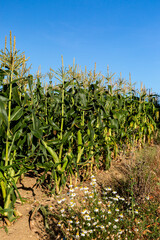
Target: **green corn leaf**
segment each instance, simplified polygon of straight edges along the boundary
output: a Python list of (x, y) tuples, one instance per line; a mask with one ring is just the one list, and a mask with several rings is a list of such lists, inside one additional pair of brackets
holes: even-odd
[(12, 129), (13, 132), (15, 132), (20, 129), (23, 129), (27, 127), (27, 122), (26, 124), (23, 120), (22, 122), (22, 118), (21, 120), (19, 119), (20, 120), (16, 123)]
[(48, 171), (55, 167), (55, 163), (54, 165), (53, 161), (48, 161), (50, 162), (38, 163), (35, 165), (39, 168), (40, 168), (44, 169)]
[(82, 106), (77, 106), (76, 105), (77, 109), (84, 111), (88, 111), (93, 109), (93, 106), (86, 106), (88, 107)]
[(12, 90), (13, 99), (16, 101), (19, 106), (21, 106), (21, 102), (18, 91), (18, 87), (14, 87)]
[[(12, 184), (14, 187), (14, 188), (16, 191), (18, 195), (20, 200), (21, 200), (22, 203), (23, 201), (21, 195), (18, 189), (14, 180), (13, 179)], [(16, 200), (16, 195), (15, 197), (15, 202)], [(17, 180), (18, 182), (18, 177)], [(14, 192), (14, 194), (15, 194), (15, 193)]]
[(79, 166), (85, 166), (93, 162), (90, 160), (89, 160), (85, 162), (80, 162), (76, 164)]
[(79, 129), (77, 134), (78, 138), (78, 153), (79, 153), (82, 147), (82, 135), (80, 130)]
[(55, 130), (60, 131), (60, 129), (49, 117), (48, 120), (54, 131)]
[(63, 136), (62, 140), (62, 144), (63, 144), (67, 141), (69, 141), (72, 137), (71, 132), (69, 130), (68, 132), (66, 131)]
[(60, 163), (59, 159), (55, 151), (50, 147), (49, 147), (45, 141), (41, 140), (42, 143), (50, 154), (53, 158), (55, 163)]
[(2, 102), (2, 98), (0, 98), (0, 125), (1, 125), (3, 121), (4, 121), (7, 126), (8, 124), (8, 120), (7, 111), (6, 113), (4, 102)]
[(68, 163), (68, 159), (67, 158), (61, 169), (62, 172), (64, 172)]
[(65, 82), (64, 86), (64, 90), (65, 89), (70, 85), (72, 84), (73, 80)]
[(66, 169), (67, 163), (68, 165), (68, 161), (67, 157), (65, 157), (65, 161), (62, 167), (60, 168), (58, 172), (62, 174)]
[(110, 122), (110, 127), (114, 129), (118, 129), (119, 127), (118, 120), (115, 119), (111, 119)]
[(14, 142), (18, 139), (19, 139), (22, 133), (22, 130), (21, 129), (18, 131), (13, 135), (11, 144), (8, 152), (8, 155), (9, 157), (12, 151), (14, 146)]
[(84, 147), (83, 147), (78, 154), (77, 159), (77, 165), (80, 161), (84, 150)]
[(36, 138), (41, 139), (42, 139), (43, 133), (44, 132), (40, 129), (34, 129), (36, 130), (31, 130), (31, 132)]
[(32, 93), (33, 95), (32, 90), (33, 76), (31, 75), (29, 75), (27, 79), (28, 80), (28, 84), (31, 95)]
[(19, 106), (16, 106), (13, 113), (12, 113), (11, 117), (11, 121), (16, 121), (20, 119), (22, 117), (23, 113), (23, 108)]
[(93, 121), (89, 121), (88, 126), (90, 138), (90, 140), (93, 144), (94, 137), (94, 134)]
[(0, 95), (0, 101), (2, 101), (4, 103), (8, 102), (8, 98), (5, 97)]
[(50, 141), (49, 139), (48, 145), (52, 144), (53, 145), (61, 144), (61, 141), (57, 139), (55, 140), (56, 139), (51, 139)]

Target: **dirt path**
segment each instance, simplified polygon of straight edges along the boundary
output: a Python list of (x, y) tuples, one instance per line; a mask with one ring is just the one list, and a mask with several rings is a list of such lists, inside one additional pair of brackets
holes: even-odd
[[(30, 224), (29, 221), (29, 217), (31, 212), (37, 205), (41, 204), (43, 205), (52, 204), (52, 198), (50, 198), (42, 192), (41, 188), (35, 186), (37, 180), (33, 177), (25, 176), (25, 177), (22, 182), (22, 184), (18, 184), (17, 186), (22, 197), (26, 199), (25, 203), (23, 205), (20, 201), (16, 202), (16, 207), (18, 210), (22, 215), (22, 217), (21, 217), (14, 222), (11, 226), (7, 227), (8, 229), (8, 233), (7, 235), (4, 229), (0, 229), (0, 240), (30, 240), (28, 239), (37, 240), (42, 239), (42, 236), (45, 236), (45, 232), (42, 231), (45, 229), (39, 229), (35, 221), (30, 221)], [(40, 223), (44, 219), (39, 219)], [(2, 222), (1, 225), (2, 227)]]

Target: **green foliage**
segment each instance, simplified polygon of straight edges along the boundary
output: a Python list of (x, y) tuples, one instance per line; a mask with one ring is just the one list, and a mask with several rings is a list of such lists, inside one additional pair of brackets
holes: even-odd
[[(43, 76), (38, 72), (36, 76), (28, 75), (25, 63), (26, 62), (24, 54), (19, 54), (15, 47), (15, 39), (12, 49), (12, 40), (10, 36), (10, 51), (5, 47), (4, 51), (2, 50), (0, 56), (0, 168), (1, 190), (3, 201), (2, 211), (1, 214), (12, 220), (16, 214), (14, 212), (14, 204), (17, 197), (16, 183), (21, 174), (31, 169), (43, 169), (44, 173), (41, 180), (42, 182), (45, 178), (45, 174), (49, 173), (50, 179), (50, 186), (53, 192), (60, 193), (70, 175), (71, 182), (74, 174), (76, 180), (81, 175), (84, 177), (92, 173), (93, 168), (109, 169), (111, 161), (119, 155), (121, 151), (129, 150), (133, 144), (138, 144), (139, 148), (147, 141), (152, 144), (153, 137), (157, 130), (157, 124), (159, 120), (159, 108), (157, 96), (149, 94), (143, 89), (139, 93), (133, 89), (133, 85), (125, 83), (121, 78), (116, 82), (112, 82), (112, 76), (105, 77), (95, 72), (80, 71), (75, 64), (68, 69), (64, 69), (62, 57), (62, 67), (58, 72), (51, 69), (48, 75), (50, 81), (49, 85), (42, 86)], [(52, 83), (52, 78), (58, 79), (59, 83), (53, 87)], [(8, 210), (12, 212), (11, 217)]]

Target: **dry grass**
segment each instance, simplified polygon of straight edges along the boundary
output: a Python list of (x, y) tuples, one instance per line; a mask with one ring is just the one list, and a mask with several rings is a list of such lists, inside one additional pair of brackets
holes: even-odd
[(136, 201), (140, 202), (147, 196), (151, 194), (159, 200), (160, 198), (160, 192), (158, 184), (160, 181), (160, 146), (156, 145), (152, 146), (146, 146), (142, 150), (138, 152), (133, 150), (127, 158), (124, 157), (120, 162), (116, 161), (111, 163), (112, 165), (110, 169), (106, 171), (99, 171), (96, 176), (98, 184), (103, 187), (108, 186), (114, 187), (119, 193), (125, 195), (125, 196), (130, 195), (128, 191), (131, 185), (131, 181), (133, 182), (133, 186), (134, 196)]

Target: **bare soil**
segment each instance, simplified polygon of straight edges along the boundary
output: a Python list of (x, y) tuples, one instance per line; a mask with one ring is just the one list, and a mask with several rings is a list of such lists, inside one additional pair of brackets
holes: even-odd
[[(17, 200), (15, 208), (23, 215), (15, 221), (11, 226), (7, 226), (8, 232), (6, 234), (4, 227), (6, 226), (4, 222), (0, 222), (0, 240), (28, 240), (30, 239), (35, 240), (43, 240), (47, 239), (54, 240), (47, 234), (45, 230), (43, 218), (41, 214), (35, 213), (40, 205), (47, 206), (54, 206), (56, 208), (54, 195), (50, 196), (43, 190), (41, 186), (37, 186), (36, 177), (32, 174), (27, 174), (24, 178), (17, 186), (22, 197), (26, 201), (22, 204), (20, 200)], [(119, 189), (124, 186), (128, 179), (129, 173), (137, 158), (133, 152), (127, 157), (125, 157), (117, 161), (113, 162), (111, 168), (107, 171), (97, 171), (95, 174), (99, 188), (102, 186), (111, 186), (115, 188)], [(153, 174), (153, 181), (156, 181), (150, 186), (149, 182), (144, 184), (148, 184), (146, 189), (149, 191), (151, 196), (157, 198), (155, 199), (160, 199), (160, 186), (154, 183), (160, 183), (160, 146), (154, 146), (153, 153), (154, 157), (151, 153), (150, 147), (142, 151), (142, 155), (144, 155), (146, 161), (152, 161), (149, 164), (151, 168), (150, 170)], [(68, 190), (66, 186), (62, 194), (67, 197), (67, 192)], [(89, 180), (84, 182), (84, 185), (89, 185)]]

